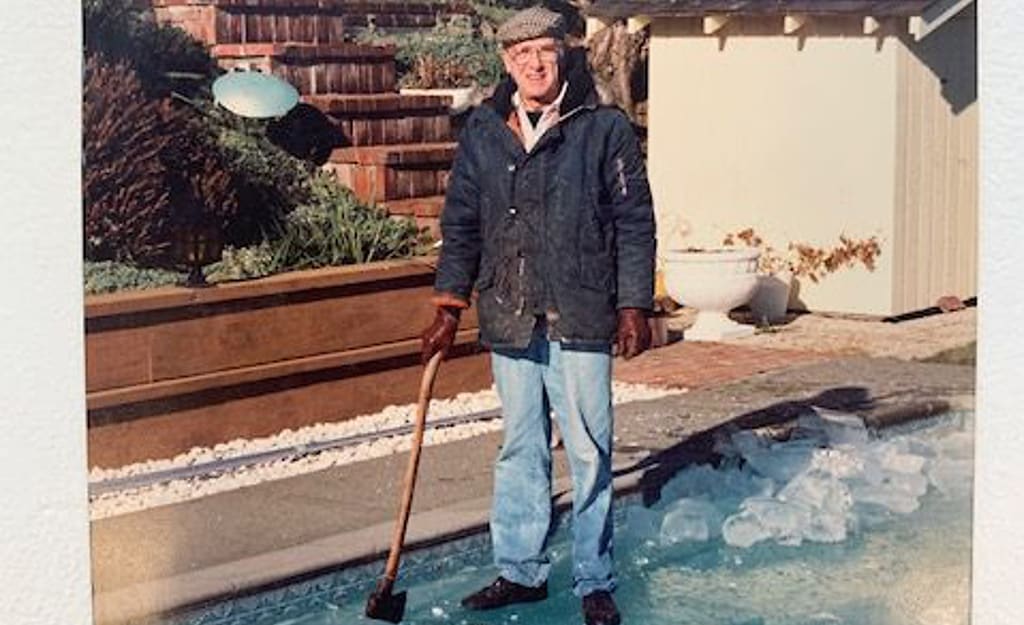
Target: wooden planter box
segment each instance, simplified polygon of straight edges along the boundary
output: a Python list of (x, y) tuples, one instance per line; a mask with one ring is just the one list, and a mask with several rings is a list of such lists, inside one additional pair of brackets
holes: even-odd
[[(432, 318), (433, 308), (429, 301), (434, 275), (429, 258), (289, 273), (262, 279), (198, 289), (174, 288), (85, 298), (87, 408), (90, 466), (112, 467), (147, 459), (170, 457), (196, 446), (209, 446), (240, 437), (266, 436), (278, 431), (375, 412), (388, 405), (415, 402), (419, 378), (419, 334)], [(456, 347), (437, 378), (435, 398), (489, 387), (491, 380), (487, 355), (477, 346), (476, 316), (471, 309), (463, 318)]]

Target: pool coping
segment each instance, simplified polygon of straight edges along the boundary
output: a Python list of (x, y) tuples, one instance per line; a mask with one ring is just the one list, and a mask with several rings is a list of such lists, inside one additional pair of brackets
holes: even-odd
[[(103, 625), (146, 622), (202, 608), (217, 602), (234, 599), (338, 570), (381, 561), (388, 554), (394, 521), (386, 521), (352, 531), (343, 532), (297, 545), (190, 572), (135, 584), (94, 595), (94, 622)], [(491, 496), (467, 499), (448, 506), (413, 514), (408, 527), (405, 552), (412, 552), (487, 531)], [(935, 415), (941, 410), (974, 411), (974, 394), (937, 395), (933, 401), (890, 405), (887, 409), (863, 416), (870, 427), (883, 428)], [(642, 489), (645, 472), (638, 462), (649, 454), (616, 451), (613, 461), (615, 496), (619, 498)], [(555, 510), (562, 511), (571, 507), (571, 483), (567, 476), (553, 481)], [(709, 431), (694, 436), (694, 443)]]

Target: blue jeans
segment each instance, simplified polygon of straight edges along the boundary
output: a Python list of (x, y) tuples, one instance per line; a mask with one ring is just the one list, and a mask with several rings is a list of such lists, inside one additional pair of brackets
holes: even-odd
[(538, 586), (546, 580), (551, 566), (544, 550), (551, 522), (551, 428), (549, 414), (553, 408), (564, 443), (572, 474), (573, 490), (573, 592), (580, 597), (597, 590), (614, 590), (615, 582), (612, 559), (612, 487), (611, 454), (613, 419), (611, 397), (611, 357), (609, 349), (571, 349), (547, 338), (541, 321), (526, 350), (495, 350), (492, 354), (492, 368), (503, 410), (504, 442), (496, 462), (494, 494), (490, 525), (495, 562), (504, 578), (523, 585)]

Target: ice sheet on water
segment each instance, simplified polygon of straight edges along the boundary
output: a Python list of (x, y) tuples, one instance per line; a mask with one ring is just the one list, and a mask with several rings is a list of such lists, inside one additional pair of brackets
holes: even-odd
[(660, 537), (660, 532), (662, 516), (660, 512), (640, 505), (632, 505), (626, 509), (626, 532), (627, 536), (642, 542), (647, 541), (658, 541)]

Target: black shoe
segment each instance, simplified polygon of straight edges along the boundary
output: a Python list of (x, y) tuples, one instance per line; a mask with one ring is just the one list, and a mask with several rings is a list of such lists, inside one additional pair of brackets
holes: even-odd
[(595, 591), (585, 596), (582, 601), (582, 608), (586, 625), (619, 625), (621, 621), (620, 614), (610, 593), (606, 591)]
[(461, 602), (462, 606), (472, 610), (486, 610), (498, 608), (511, 604), (541, 601), (547, 598), (547, 586), (546, 582), (537, 587), (524, 586), (510, 581), (499, 576), (493, 583), (475, 593), (464, 598)]

